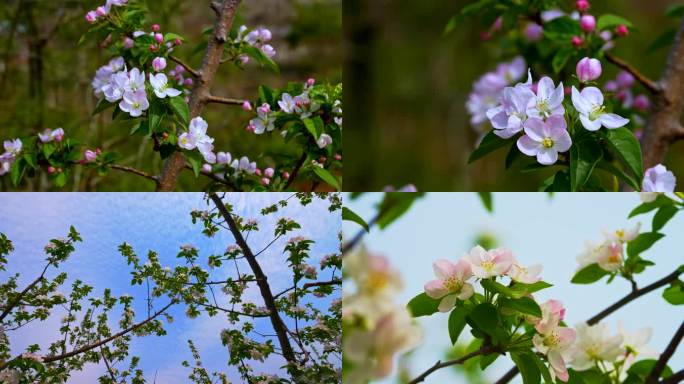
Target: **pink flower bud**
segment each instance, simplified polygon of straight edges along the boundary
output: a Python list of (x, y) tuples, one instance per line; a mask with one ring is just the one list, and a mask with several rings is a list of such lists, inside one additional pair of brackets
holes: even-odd
[(289, 172), (285, 171), (282, 172), (282, 177), (284, 180), (288, 180), (290, 176)]
[(586, 0), (577, 0), (576, 3), (576, 9), (581, 12), (583, 12), (589, 9), (590, 5), (588, 1)]
[(614, 92), (618, 90), (618, 83), (615, 81), (609, 81), (605, 83), (604, 88), (606, 91), (610, 92)]
[(256, 126), (250, 122), (246, 127), (245, 130), (249, 132), (255, 132), (256, 128)]
[(97, 156), (97, 153), (89, 149), (84, 152), (84, 162), (86, 163), (90, 163), (96, 160)]
[(95, 152), (97, 153), (95, 154), (99, 154), (98, 155), (102, 153), (102, 152), (101, 148), (97, 148)]
[(577, 36), (573, 36), (571, 40), (572, 45), (577, 48), (579, 47), (583, 44), (583, 40), (581, 37)]
[(202, 165), (202, 171), (208, 173), (212, 171), (212, 166), (210, 164), (206, 163)]
[(565, 87), (564, 88), (564, 94), (566, 95), (570, 95), (571, 93), (571, 87), (567, 86)]
[(258, 168), (256, 168), (255, 173), (257, 176), (261, 176), (262, 173), (260, 169)]
[(56, 169), (52, 166), (48, 166), (47, 171), (49, 175), (50, 173), (50, 175), (55, 173), (56, 171)]
[(251, 103), (248, 101), (244, 101), (242, 104), (242, 109), (246, 111), (251, 111), (252, 109)]
[(270, 105), (266, 103), (264, 103), (259, 107), (257, 108), (258, 112), (263, 114), (267, 114), (270, 113), (271, 109), (270, 110)]
[(164, 39), (162, 34), (158, 33), (155, 33), (154, 38), (157, 43), (163, 43)]
[(186, 78), (183, 83), (185, 86), (190, 87), (193, 85), (193, 79), (191, 78)]
[(132, 48), (134, 44), (134, 40), (128, 37), (127, 36), (124, 40), (123, 45), (124, 49), (128, 49)]
[(315, 79), (311, 78), (309, 78), (308, 80), (307, 78), (306, 85), (309, 87), (313, 86), (315, 83)]
[(628, 35), (628, 29), (626, 25), (622, 24), (616, 27), (615, 32), (617, 35), (623, 37)]
[(587, 15), (589, 14), (581, 16), (580, 21), (580, 25), (582, 29), (583, 30), (588, 33), (590, 33), (595, 29), (596, 25), (596, 20), (594, 16), (592, 15)]
[(339, 154), (335, 154), (334, 156), (335, 160), (340, 161), (342, 160), (342, 155), (338, 153)]
[(149, 50), (152, 52), (155, 52), (157, 50), (157, 46), (154, 44), (150, 44)]
[(159, 32), (160, 28), (161, 27), (157, 24), (153, 24), (151, 27), (152, 31), (155, 32)]
[(501, 16), (499, 16), (494, 22), (491, 27), (492, 32), (493, 31), (497, 31), (501, 29), (502, 27), (503, 20)]
[(175, 43), (176, 46), (178, 46), (182, 45), (182, 40), (180, 38), (176, 38), (174, 43)]
[(176, 73), (181, 74), (185, 72), (185, 68), (183, 66), (179, 65), (177, 65), (174, 69)]
[(264, 170), (264, 175), (269, 178), (273, 177), (274, 173), (274, 169), (269, 167)]
[(635, 97), (633, 104), (635, 108), (641, 111), (647, 111), (650, 105), (650, 101), (647, 96), (643, 94), (640, 94)]
[(597, 79), (601, 75), (602, 71), (602, 67), (600, 61), (594, 58), (584, 57), (577, 63), (576, 68), (576, 73), (579, 80), (584, 83), (590, 81)]
[(270, 183), (270, 179), (265, 177), (263, 178), (261, 178), (261, 184), (265, 186), (268, 186)]
[(537, 23), (531, 22), (526, 25), (524, 32), (525, 39), (531, 42), (535, 42), (541, 39), (543, 35), (543, 27)]
[(97, 16), (103, 16), (107, 14), (107, 12), (104, 6), (100, 6), (96, 8), (96, 12), (95, 10)]
[(88, 23), (92, 24), (96, 22), (97, 16), (96, 12), (94, 11), (90, 11), (86, 14), (85, 18)]
[(167, 62), (166, 64), (166, 59), (162, 57), (157, 57), (153, 59), (152, 64), (153, 69), (157, 72), (161, 71), (166, 68)]
[(633, 76), (633, 75), (626, 71), (621, 71), (617, 76), (616, 81), (619, 86), (624, 88), (628, 88), (632, 86), (635, 80)]

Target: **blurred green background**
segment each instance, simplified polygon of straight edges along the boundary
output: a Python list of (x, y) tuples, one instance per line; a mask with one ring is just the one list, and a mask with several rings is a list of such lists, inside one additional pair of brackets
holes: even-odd
[[(505, 149), (467, 166), (467, 158), (475, 145), (478, 135), (469, 124), (465, 103), (473, 82), (485, 72), (493, 70), (502, 58), (497, 38), (483, 42), (479, 35), (490, 26), (474, 18), (461, 24), (448, 36), (443, 37), (442, 33), (449, 19), (471, 1), (345, 0), (343, 4), (345, 56), (344, 70), (345, 94), (345, 191), (381, 190), (386, 185), (399, 186), (413, 182), (422, 191), (470, 190), (475, 191), (535, 190), (541, 181), (552, 174), (553, 170), (524, 174), (514, 170), (506, 173), (504, 166)], [(668, 47), (647, 51), (652, 42), (667, 29), (677, 26), (677, 20), (663, 16), (665, 9), (682, 1), (654, 0), (590, 1), (592, 14), (612, 13), (627, 18), (636, 27), (627, 38), (617, 41), (612, 53), (627, 60), (651, 78), (660, 78)], [(680, 142), (670, 147), (666, 165), (678, 177), (680, 190), (684, 179), (684, 143)], [(614, 78), (618, 69), (607, 63), (601, 81)], [(560, 3), (567, 13), (574, 8), (575, 0), (565, 0)], [(640, 94), (644, 89), (636, 87), (635, 91)]]
[[(104, 4), (105, 0), (92, 1), (56, 0), (3, 0), (0, 10), (0, 140), (31, 135), (48, 128), (62, 127), (68, 136), (88, 144), (117, 152), (121, 155), (117, 163), (134, 166), (157, 175), (162, 163), (158, 155), (152, 151), (152, 143), (109, 127), (110, 113), (90, 117), (97, 101), (90, 86), (95, 70), (110, 59), (92, 40), (77, 47), (77, 41), (89, 27), (84, 18), (85, 12)], [(302, 82), (311, 76), (320, 81), (341, 82), (341, 0), (247, 0), (240, 6), (234, 29), (245, 23), (250, 27), (265, 26), (273, 32), (272, 44), (277, 52), (274, 59), (280, 66), (281, 74), (277, 75), (251, 62), (244, 71), (228, 63), (221, 65), (212, 89), (215, 95), (256, 100), (258, 84), (279, 87), (289, 82)], [(210, 0), (146, 0), (150, 9), (146, 25), (160, 23), (162, 32), (175, 32), (185, 37), (187, 42), (173, 53), (198, 68), (204, 51), (195, 49), (203, 41), (202, 29), (213, 25), (215, 13), (209, 8)], [(288, 148), (279, 135), (258, 136), (245, 132), (244, 128), (252, 116), (239, 108), (211, 103), (201, 115), (209, 122), (209, 134), (215, 137), (216, 150), (256, 159), (263, 153), (299, 153), (297, 148)], [(64, 190), (150, 190), (155, 186), (148, 181), (130, 174), (112, 171), (104, 178), (75, 166), (75, 171)], [(209, 182), (204, 179), (196, 180), (191, 172), (184, 172), (177, 190), (201, 190)], [(20, 185), (22, 190), (43, 190), (51, 188), (44, 173)], [(0, 190), (11, 189), (9, 177), (0, 177)], [(175, 63), (169, 62), (167, 70), (174, 67)]]

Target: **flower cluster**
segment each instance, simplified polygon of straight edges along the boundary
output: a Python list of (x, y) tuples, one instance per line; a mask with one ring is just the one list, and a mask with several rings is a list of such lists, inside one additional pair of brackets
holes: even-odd
[[(272, 35), (271, 31), (265, 28), (260, 27), (250, 31), (248, 29), (244, 24), (239, 28), (237, 36), (234, 42), (237, 44), (244, 42), (258, 49), (269, 58), (275, 57), (276, 52), (274, 47), (267, 43), (271, 41)], [(238, 57), (242, 63), (245, 64), (249, 62), (249, 58), (246, 54), (242, 54)]]
[(12, 164), (16, 159), (22, 150), (23, 145), (21, 140), (17, 138), (13, 140), (4, 140), (3, 145), (5, 152), (0, 155), (0, 176), (10, 172)]
[(392, 372), (394, 355), (402, 351), (413, 348), (420, 342), (422, 334), (419, 328), (414, 324), (410, 315), (404, 306), (395, 304), (394, 297), (402, 288), (401, 278), (398, 272), (392, 268), (387, 257), (367, 253), (364, 249), (345, 257), (343, 268), (345, 275), (353, 281), (354, 293), (345, 292), (343, 298), (343, 354), (345, 369), (344, 382), (354, 384), (364, 383), (371, 379), (377, 379), (388, 376)]
[(579, 265), (580, 270), (588, 265), (597, 264), (605, 271), (612, 272), (618, 271), (623, 265), (624, 257), (623, 259), (624, 247), (626, 243), (635, 239), (639, 234), (641, 223), (637, 223), (633, 228), (623, 228), (613, 231), (604, 231), (604, 237), (602, 241), (598, 243), (588, 241), (585, 245), (585, 249), (577, 258)]
[[(315, 112), (319, 110), (321, 105), (311, 100), (309, 93), (312, 87), (315, 83), (315, 79), (308, 79), (304, 86), (303, 92), (297, 96), (293, 96), (286, 92), (282, 94), (281, 99), (277, 103), (282, 113), (290, 115), (295, 115), (301, 119), (308, 118)], [(246, 129), (251, 132), (258, 134), (271, 131), (275, 128), (274, 124), (276, 117), (268, 103), (263, 103), (257, 110), (257, 117), (250, 120)], [(318, 144), (319, 148), (323, 148), (332, 142), (332, 138), (327, 134), (323, 133), (318, 140)], [(335, 103), (339, 110), (336, 114), (341, 115), (341, 103), (338, 99)]]
[(38, 134), (39, 140), (43, 143), (47, 143), (52, 141), (59, 142), (63, 140), (65, 133), (62, 128), (58, 128), (54, 130), (47, 128), (42, 132)]
[(98, 19), (105, 18), (110, 12), (113, 6), (123, 6), (127, 4), (128, 0), (107, 0), (105, 4), (96, 8), (95, 10), (88, 11), (85, 16), (86, 21), (91, 24), (95, 23)]

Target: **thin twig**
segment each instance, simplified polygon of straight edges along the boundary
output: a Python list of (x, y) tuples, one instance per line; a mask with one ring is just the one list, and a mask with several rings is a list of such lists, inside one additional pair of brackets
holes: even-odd
[(169, 55), (169, 58), (173, 61), (180, 65), (187, 71), (196, 78), (200, 76), (200, 73), (196, 70), (191, 67), (183, 61), (177, 57), (173, 55)]
[(664, 351), (660, 356), (657, 362), (646, 380), (646, 384), (656, 384), (659, 378), (666, 366), (668, 361), (676, 351), (677, 347), (684, 337), (684, 321), (682, 323), (677, 331)]
[(624, 60), (617, 57), (610, 53), (606, 52), (605, 55), (606, 59), (610, 62), (633, 75), (636, 80), (637, 80), (653, 94), (657, 94), (661, 92), (661, 88), (658, 83), (652, 80), (643, 74), (638, 70)]
[(304, 152), (296, 164), (290, 177), (285, 185), (283, 189), (285, 190), (290, 187), (296, 178), (307, 157), (307, 156), (306, 152)]
[(247, 100), (228, 98), (221, 97), (219, 96), (210, 95), (206, 97), (206, 102), (209, 103), (215, 103), (231, 105), (241, 105)]
[(676, 384), (681, 382), (684, 381), (684, 369), (675, 373), (669, 377), (659, 382), (661, 383), (658, 384)]
[[(609, 315), (630, 302), (650, 292), (668, 284), (677, 279), (683, 273), (678, 269), (665, 277), (651, 284), (640, 289), (635, 290), (589, 319), (585, 322), (589, 325), (593, 325), (596, 324)], [(519, 371), (517, 367), (513, 367), (494, 384), (503, 384), (507, 383), (517, 375)]]
[(134, 174), (144, 177), (155, 182), (156, 183), (158, 183), (158, 177), (151, 175), (146, 172), (130, 166), (120, 165), (116, 164), (112, 164), (108, 166), (113, 169)]
[(491, 345), (489, 346), (483, 347), (464, 356), (460, 358), (444, 362), (438, 361), (431, 367), (415, 378), (407, 384), (416, 384), (424, 381), (426, 377), (435, 371), (450, 366), (462, 364), (468, 360), (472, 358), (480, 355), (484, 355), (495, 352), (499, 352), (497, 348)]
[(24, 296), (35, 286), (41, 281), (42, 281), (47, 270), (52, 263), (48, 261), (48, 264), (44, 268), (41, 274), (32, 282), (21, 292), (19, 294), (14, 300), (9, 300), (0, 316), (0, 324), (21, 301)]

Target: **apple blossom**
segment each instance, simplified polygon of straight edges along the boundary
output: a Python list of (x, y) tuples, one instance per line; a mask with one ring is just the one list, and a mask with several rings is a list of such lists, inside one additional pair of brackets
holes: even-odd
[(230, 164), (232, 155), (228, 152), (218, 152), (216, 155), (218, 164)]
[(670, 171), (662, 164), (657, 164), (657, 165), (646, 170), (642, 184), (642, 192), (674, 192), (676, 183), (676, 179), (673, 173)]
[(576, 73), (579, 80), (584, 83), (590, 81), (597, 79), (602, 73), (602, 69), (601, 62), (597, 59), (585, 57), (579, 61), (576, 66)]
[(155, 33), (153, 37), (156, 42), (161, 44), (164, 41), (163, 36), (161, 33)]
[(205, 173), (210, 173), (212, 170), (212, 165), (207, 163), (204, 163), (202, 166), (202, 171), (207, 172)]
[(527, 317), (527, 320), (537, 328), (540, 333), (563, 320), (565, 315), (565, 309), (561, 302), (555, 299), (551, 299), (540, 305), (540, 308), (542, 312), (542, 317), (540, 318), (532, 316)]
[(155, 95), (160, 98), (165, 98), (166, 96), (173, 97), (180, 95), (181, 91), (170, 87), (166, 75), (162, 73), (158, 73), (158, 74), (150, 76), (150, 83), (154, 90)]
[(260, 179), (261, 184), (265, 186), (268, 186), (270, 183), (270, 179), (266, 177), (264, 177)]
[(15, 157), (21, 152), (23, 145), (22, 141), (19, 138), (12, 140), (6, 140), (3, 142), (3, 146), (6, 152), (7, 153), (13, 157)]
[(249, 174), (255, 174), (257, 167), (256, 162), (252, 162), (245, 156), (239, 159), (234, 159), (230, 166), (237, 170), (243, 171)]
[(514, 281), (526, 284), (531, 284), (539, 281), (541, 278), (539, 275), (544, 267), (540, 264), (535, 264), (529, 267), (524, 267), (520, 265), (515, 261), (508, 272), (508, 276)]
[(523, 124), (527, 117), (526, 113), (528, 103), (536, 96), (527, 84), (518, 83), (515, 87), (506, 87), (503, 91), (500, 105), (487, 111), (486, 113), (494, 129), (494, 133), (498, 136), (505, 139), (513, 136), (523, 129)]
[(270, 132), (275, 128), (274, 123), (276, 118), (270, 115), (270, 106), (265, 103), (257, 109), (257, 117), (250, 120), (249, 126), (252, 131), (256, 134), (261, 134), (267, 131)]
[(158, 24), (152, 24), (151, 29), (154, 32), (159, 32), (160, 30), (160, 25)]
[(197, 148), (207, 162), (212, 164), (216, 162), (216, 156), (213, 152), (213, 144), (214, 139), (208, 136), (206, 133), (208, 125), (204, 119), (200, 117), (196, 117), (191, 120), (188, 131), (181, 134), (178, 139), (179, 147), (189, 150)]
[(127, 4), (128, 0), (107, 0), (105, 6), (105, 7), (108, 13), (112, 6), (123, 6)]
[(128, 76), (129, 80), (124, 88), (127, 91), (138, 92), (136, 91), (143, 90), (144, 92), (145, 86), (145, 72), (140, 72), (138, 68), (134, 68), (128, 72)]
[(540, 164), (547, 165), (553, 164), (557, 161), (559, 152), (565, 152), (570, 149), (572, 142), (570, 136), (567, 132), (565, 118), (560, 115), (552, 115), (546, 121), (532, 117), (526, 120), (524, 127), (525, 134), (517, 140), (517, 146), (521, 152), (529, 156), (536, 156), (537, 160)]
[(542, 77), (538, 83), (535, 97), (529, 100), (526, 111), (527, 116), (541, 118), (545, 119), (553, 115), (564, 115), (565, 110), (562, 104), (564, 97), (564, 92), (562, 82), (560, 82), (558, 86), (554, 88), (553, 80), (548, 77)]
[(143, 88), (136, 91), (127, 91), (125, 92), (121, 101), (119, 104), (119, 108), (123, 111), (127, 112), (133, 117), (137, 117), (142, 115), (142, 111), (149, 109), (149, 103), (147, 97), (143, 86)]
[(638, 237), (641, 226), (641, 222), (637, 222), (632, 228), (623, 228), (613, 231), (605, 231), (604, 234), (607, 240), (611, 242), (615, 242), (624, 243), (631, 241)]
[(0, 154), (0, 176), (1, 176), (10, 172), (12, 163), (13, 163), (14, 159), (12, 155), (8, 153), (2, 153), (4, 154)]
[[(636, 330), (632, 333), (628, 332), (623, 326), (621, 321), (617, 322), (618, 333), (622, 338), (622, 348), (624, 348), (625, 352), (621, 359), (624, 365), (622, 370), (627, 370), (635, 361), (637, 357), (642, 358), (654, 358), (658, 357), (658, 352), (648, 346), (647, 344), (650, 340), (652, 335), (652, 329), (648, 327), (641, 328)], [(620, 378), (624, 380), (626, 378)]]
[(565, 362), (570, 358), (573, 344), (576, 338), (576, 331), (570, 328), (559, 326), (558, 322), (551, 321), (543, 326), (536, 326), (537, 333), (532, 338), (533, 344), (537, 351), (547, 356), (550, 367), (549, 371), (553, 377), (557, 377), (561, 381), (566, 382), (569, 378), (569, 376)]
[(158, 72), (161, 71), (166, 68), (167, 62), (166, 64), (166, 59), (162, 57), (155, 57), (152, 62), (152, 66), (154, 70)]
[(278, 101), (278, 105), (279, 105), (281, 110), (286, 113), (293, 113), (295, 108), (294, 100), (292, 96), (288, 93), (283, 93), (281, 100)]
[(596, 25), (596, 20), (594, 16), (593, 15), (585, 14), (580, 17), (580, 26), (582, 30), (588, 33), (590, 33), (595, 29)]
[(589, 9), (590, 5), (588, 1), (586, 0), (577, 0), (576, 3), (576, 9), (581, 12), (583, 12)]
[(433, 263), (433, 270), (437, 278), (425, 284), (424, 289), (426, 294), (433, 299), (441, 299), (438, 308), (440, 312), (448, 312), (453, 308), (457, 300), (467, 300), (473, 295), (474, 291), (472, 285), (466, 282), (472, 275), (471, 266), (465, 259), (460, 259), (455, 264), (445, 259), (439, 259)]
[(574, 106), (580, 114), (580, 120), (585, 129), (592, 131), (596, 131), (603, 126), (609, 129), (618, 128), (627, 124), (630, 121), (614, 113), (606, 113), (603, 105), (604, 99), (603, 95), (599, 89), (595, 87), (586, 87), (580, 93), (573, 85), (572, 90), (572, 102)]
[(284, 180), (288, 180), (290, 176), (290, 173), (286, 171), (283, 171), (282, 173), (282, 177)]
[(478, 278), (484, 279), (487, 278), (506, 274), (510, 269), (514, 261), (513, 253), (509, 250), (504, 248), (499, 248), (488, 251), (478, 245), (473, 247), (469, 253), (463, 257), (469, 262), (472, 270), (472, 274)]
[(599, 248), (599, 252), (597, 256), (597, 264), (603, 269), (609, 272), (613, 272), (619, 270), (622, 265), (623, 259), (623, 247), (621, 243), (611, 242), (606, 242)]
[(581, 371), (593, 368), (598, 361), (614, 362), (620, 355), (624, 353), (624, 348), (621, 346), (623, 341), (622, 336), (618, 335), (611, 336), (608, 328), (605, 323), (601, 323), (589, 326), (585, 323), (580, 323), (575, 328), (577, 332), (577, 339), (575, 343), (571, 364), (576, 369)]
[(43, 143), (54, 141), (61, 142), (65, 134), (62, 128), (58, 128), (54, 130), (47, 128), (42, 132), (38, 133), (39, 140)]
[(100, 16), (105, 16), (107, 13), (107, 11), (104, 6), (100, 6), (96, 8), (95, 12), (97, 16), (102, 17)]
[(311, 101), (308, 94), (306, 92), (302, 94), (297, 96), (293, 99), (295, 107), (294, 106), (294, 111), (299, 114), (301, 118), (306, 118), (311, 116), (313, 112), (317, 111), (320, 107), (319, 104)]
[(108, 82), (102, 86), (101, 91), (104, 95), (106, 100), (110, 102), (116, 102), (122, 98), (129, 83), (129, 77), (127, 71), (121, 71), (111, 75)]
[(322, 133), (319, 138), (316, 142), (318, 147), (322, 149), (331, 144), (333, 140), (331, 136), (325, 133)]
[(87, 12), (85, 18), (88, 23), (92, 24), (96, 22), (97, 18), (97, 14), (96, 12), (91, 10), (92, 11)]

